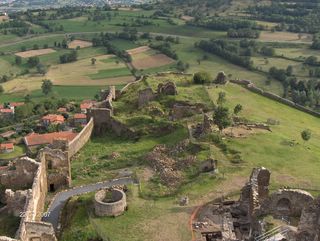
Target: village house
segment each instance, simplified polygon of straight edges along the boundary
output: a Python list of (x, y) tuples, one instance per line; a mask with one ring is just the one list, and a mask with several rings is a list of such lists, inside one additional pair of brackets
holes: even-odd
[(89, 100), (84, 100), (80, 105), (81, 112), (85, 114), (87, 113), (87, 109), (89, 109), (93, 107), (93, 106), (96, 102), (97, 101)]
[(0, 134), (0, 137), (5, 138), (9, 138), (15, 134), (16, 134), (16, 131), (14, 131), (10, 130), (12, 131), (7, 131), (3, 133)]
[(24, 104), (24, 102), (12, 102), (9, 104), (10, 108), (14, 108), (15, 109), (17, 107), (25, 105)]
[(65, 120), (63, 116), (61, 115), (60, 115), (51, 114), (47, 115), (43, 117), (42, 118), (42, 122), (44, 126), (55, 125), (59, 124), (63, 124)]
[(14, 110), (12, 109), (1, 108), (0, 111), (0, 116), (5, 117), (9, 117), (13, 115), (14, 114)]
[(80, 125), (83, 126), (87, 124), (87, 118), (86, 114), (80, 113), (76, 113), (78, 114), (75, 114), (73, 118), (74, 120), (74, 125), (76, 126)]
[(3, 143), (1, 144), (0, 145), (0, 153), (2, 154), (6, 153), (10, 153), (14, 151), (14, 144), (12, 143)]
[(77, 135), (78, 134), (71, 131), (65, 131), (63, 132), (57, 132), (42, 134), (32, 133), (24, 137), (24, 142), (28, 149), (33, 149), (42, 146), (50, 144), (52, 144), (54, 140), (63, 139), (65, 139), (69, 141), (70, 143)]

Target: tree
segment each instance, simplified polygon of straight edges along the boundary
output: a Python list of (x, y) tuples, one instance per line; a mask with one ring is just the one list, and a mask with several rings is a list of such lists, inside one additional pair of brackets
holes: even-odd
[(37, 57), (30, 57), (28, 60), (28, 65), (32, 68), (37, 66), (40, 62), (39, 58)]
[(2, 85), (0, 85), (0, 93), (1, 95), (4, 91), (4, 89)]
[(45, 75), (47, 72), (47, 67), (44, 65), (40, 63), (40, 64), (37, 65), (37, 72), (40, 74)]
[(234, 111), (233, 111), (235, 115), (239, 114), (242, 110), (243, 108), (241, 104), (237, 104), (234, 108)]
[(229, 111), (227, 107), (219, 106), (214, 110), (213, 119), (213, 121), (218, 127), (220, 131), (221, 131), (232, 124), (232, 121), (230, 116)]
[(31, 97), (28, 93), (24, 98), (25, 103), (27, 103), (31, 102)]
[(96, 59), (94, 58), (91, 59), (91, 64), (94, 65), (95, 65), (96, 61)]
[(311, 138), (311, 131), (308, 129), (306, 129), (301, 132), (301, 136), (302, 138), (305, 142), (310, 140)]
[(22, 63), (22, 57), (18, 56), (17, 57), (16, 55), (15, 60), (16, 65), (21, 65)]
[(193, 77), (193, 82), (196, 84), (200, 84), (209, 83), (212, 79), (211, 75), (208, 72), (202, 71), (195, 73)]
[(219, 106), (223, 105), (226, 101), (226, 93), (224, 92), (219, 92), (218, 96), (217, 103)]
[(52, 93), (52, 88), (53, 84), (52, 84), (51, 80), (43, 80), (42, 87), (41, 85), (42, 91), (45, 95), (48, 95), (51, 91)]

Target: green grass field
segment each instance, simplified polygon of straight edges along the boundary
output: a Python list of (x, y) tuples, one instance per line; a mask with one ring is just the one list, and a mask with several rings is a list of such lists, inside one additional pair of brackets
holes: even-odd
[(101, 79), (105, 78), (118, 77), (127, 76), (131, 75), (131, 73), (129, 69), (125, 67), (125, 68), (108, 69), (104, 70), (99, 70), (99, 72), (95, 74), (91, 74), (88, 76), (92, 79)]
[(26, 150), (24, 146), (16, 145), (14, 147), (14, 151), (11, 153), (6, 153), (0, 154), (0, 159), (10, 159), (14, 158), (19, 157), (26, 153)]
[[(99, 93), (102, 88), (105, 88), (105, 86), (54, 86), (53, 88), (53, 92), (49, 97), (60, 98), (65, 98), (71, 100), (75, 100), (92, 99), (98, 93)], [(23, 101), (26, 94), (27, 93), (22, 93), (18, 92), (20, 93), (8, 94), (0, 94), (0, 103), (16, 101)], [(44, 95), (41, 91), (42, 90), (36, 90), (29, 93), (31, 97), (32, 100), (37, 101), (42, 100), (48, 98), (47, 96)]]

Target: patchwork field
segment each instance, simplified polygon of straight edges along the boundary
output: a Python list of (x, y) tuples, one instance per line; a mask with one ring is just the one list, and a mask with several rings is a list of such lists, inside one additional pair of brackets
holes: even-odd
[(303, 34), (299, 35), (298, 33), (286, 32), (277, 32), (261, 31), (261, 33), (259, 39), (259, 40), (267, 42), (278, 42), (276, 41), (283, 42), (294, 42), (307, 43), (311, 43), (312, 41), (312, 35), (310, 34)]
[(289, 58), (297, 59), (302, 60), (310, 56), (315, 56), (319, 55), (319, 51), (317, 50), (313, 50), (309, 48), (276, 48), (276, 54), (278, 55), (282, 55)]
[(49, 71), (46, 76), (48, 78), (52, 81), (54, 85), (77, 85), (81, 86), (88, 85), (90, 86), (99, 85), (97, 86), (114, 84), (118, 85), (125, 84), (135, 79), (129, 71), (123, 71), (126, 67), (125, 63), (119, 62), (120, 63), (104, 61), (110, 58), (115, 57), (111, 55), (104, 55), (95, 57), (97, 61), (93, 66), (90, 58), (83, 59), (75, 62), (62, 65), (58, 65), (51, 67)]
[(74, 40), (72, 41), (68, 44), (68, 48), (72, 49), (76, 49), (78, 47), (82, 48), (91, 47), (92, 45), (92, 43), (88, 41), (78, 40)]
[(31, 57), (44, 55), (56, 52), (54, 49), (48, 48), (46, 49), (32, 50), (21, 52), (15, 53), (16, 56), (19, 56), (23, 58), (27, 58)]
[(163, 54), (157, 53), (157, 51), (151, 49), (147, 46), (144, 46), (137, 48), (126, 51), (130, 54), (132, 58), (132, 66), (137, 69), (139, 70), (143, 70), (151, 68), (159, 67), (167, 65), (169, 65), (175, 62), (173, 59)]

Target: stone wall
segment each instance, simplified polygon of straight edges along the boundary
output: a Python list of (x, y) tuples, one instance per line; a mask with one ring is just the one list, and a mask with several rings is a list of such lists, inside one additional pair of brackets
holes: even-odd
[(304, 112), (312, 115), (316, 117), (320, 117), (320, 113), (309, 109), (294, 102), (287, 99), (281, 97), (273, 93), (265, 91), (255, 86), (251, 81), (247, 80), (230, 80), (231, 83), (233, 83), (241, 85), (250, 90), (256, 93), (264, 96), (281, 103), (297, 109)]
[(109, 129), (111, 121), (111, 117), (112, 113), (110, 109), (104, 108), (93, 108), (88, 110), (87, 116), (89, 119), (93, 118), (94, 124), (94, 126), (93, 131), (94, 135), (99, 136), (103, 134)]
[[(127, 205), (126, 202), (126, 194), (121, 190), (117, 189), (114, 189), (110, 190), (101, 190), (96, 193), (94, 200), (95, 214), (98, 216), (118, 216), (122, 214), (125, 210)], [(108, 192), (111, 192), (111, 199), (109, 200), (105, 200)]]
[(67, 151), (64, 151), (60, 149), (55, 149), (45, 148), (40, 151), (38, 156), (38, 160), (42, 160), (45, 164), (47, 168), (47, 176), (48, 190), (53, 191), (65, 186), (70, 186), (71, 184), (71, 168), (69, 155)]
[(34, 160), (26, 157), (22, 158), (20, 158), (16, 160), (8, 170), (0, 175), (0, 184), (1, 184), (7, 189), (12, 189), (17, 190), (26, 189), (30, 188), (33, 182), (35, 176), (37, 172), (39, 164)]
[(295, 189), (281, 189), (276, 192), (272, 193), (262, 204), (260, 210), (260, 215), (271, 214), (277, 216), (283, 216), (300, 217), (304, 208), (312, 203), (314, 199), (312, 195), (306, 191)]
[(22, 217), (19, 230), (16, 236), (23, 241), (35, 240), (44, 241), (56, 241), (56, 239), (52, 225), (48, 223), (44, 223), (40, 221), (42, 217), (44, 209), (45, 203), (45, 199), (48, 191), (47, 178), (47, 163), (45, 159), (45, 155), (39, 155), (39, 167), (32, 186), (31, 193), (27, 199), (24, 212), (24, 216)]
[(297, 240), (300, 241), (319, 241), (320, 239), (320, 197), (319, 197), (303, 209), (298, 228)]
[(187, 103), (175, 103), (170, 114), (172, 120), (179, 120), (183, 118), (189, 117), (196, 114), (201, 114), (203, 111), (203, 107), (201, 104), (197, 105), (191, 105)]
[(11, 189), (7, 189), (5, 192), (6, 205), (8, 213), (17, 217), (20, 217), (24, 210), (26, 202), (28, 196), (30, 196), (30, 190), (22, 190), (12, 191)]
[(145, 90), (140, 90), (138, 93), (138, 107), (141, 108), (145, 106), (151, 101), (153, 101), (156, 97), (156, 96), (153, 92), (152, 88), (148, 87), (150, 88), (143, 89)]
[(92, 118), (91, 117), (89, 121), (87, 124), (82, 130), (76, 137), (73, 141), (70, 142), (68, 148), (68, 153), (70, 159), (74, 154), (75, 154), (89, 141), (94, 128), (94, 122)]

